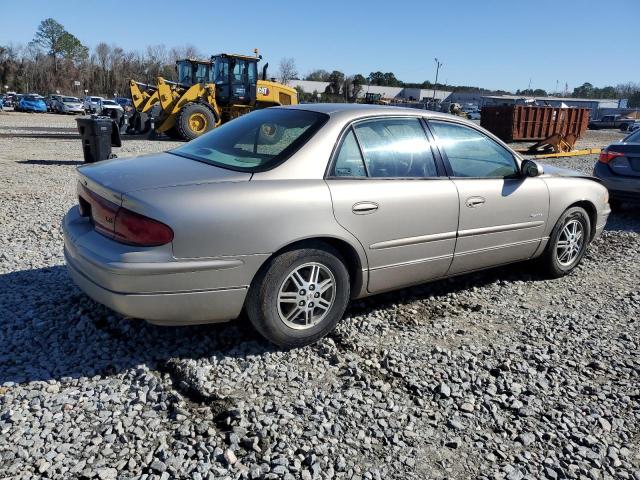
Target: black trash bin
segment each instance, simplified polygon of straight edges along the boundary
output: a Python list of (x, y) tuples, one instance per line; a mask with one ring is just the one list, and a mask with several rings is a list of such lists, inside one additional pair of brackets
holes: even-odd
[(81, 117), (76, 119), (82, 143), (85, 163), (92, 163), (114, 157), (111, 152), (111, 147), (114, 146), (118, 147), (122, 145), (118, 125), (109, 117), (105, 117), (93, 115), (89, 117)]

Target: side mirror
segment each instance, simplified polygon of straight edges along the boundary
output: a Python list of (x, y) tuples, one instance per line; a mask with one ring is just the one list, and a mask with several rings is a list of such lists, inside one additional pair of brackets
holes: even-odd
[(534, 161), (529, 159), (524, 159), (521, 164), (521, 170), (522, 174), (526, 177), (536, 177), (543, 174), (543, 169), (541, 165)]

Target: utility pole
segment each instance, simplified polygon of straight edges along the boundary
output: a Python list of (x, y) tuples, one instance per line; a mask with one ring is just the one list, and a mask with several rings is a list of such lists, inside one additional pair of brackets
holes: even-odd
[(439, 62), (439, 61), (436, 56), (434, 59), (436, 63), (436, 74), (434, 87), (433, 92), (433, 98), (432, 100), (435, 105), (436, 90), (437, 86), (439, 69), (442, 67), (443, 63)]

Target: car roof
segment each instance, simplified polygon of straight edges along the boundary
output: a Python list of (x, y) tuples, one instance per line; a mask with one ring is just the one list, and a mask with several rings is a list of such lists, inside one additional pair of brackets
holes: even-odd
[(351, 120), (362, 117), (375, 116), (390, 116), (405, 115), (420, 116), (428, 118), (453, 119), (462, 122), (469, 122), (462, 117), (440, 112), (429, 110), (404, 107), (381, 105), (360, 104), (346, 103), (310, 103), (287, 106), (277, 107), (287, 109), (304, 110), (327, 114), (332, 117), (338, 117)]

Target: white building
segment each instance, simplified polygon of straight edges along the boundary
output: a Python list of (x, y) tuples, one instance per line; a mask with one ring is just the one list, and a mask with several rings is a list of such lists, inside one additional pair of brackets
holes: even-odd
[[(383, 98), (394, 100), (410, 100), (419, 101), (425, 98), (432, 99), (434, 95), (434, 89), (425, 89), (402, 87), (394, 87), (370, 85), (364, 85), (357, 97), (362, 98), (368, 93), (381, 94)], [(292, 80), (287, 84), (293, 88), (299, 87), (306, 93), (324, 93), (330, 84), (329, 82), (298, 80)], [(450, 91), (436, 90), (435, 94), (435, 98), (441, 101), (448, 97), (451, 93)]]
[(481, 106), (521, 105), (529, 103), (541, 106), (563, 107), (561, 106), (587, 108), (591, 109), (592, 115), (592, 119), (600, 109), (616, 109), (621, 107), (621, 100), (615, 99), (592, 99), (565, 97), (528, 97), (513, 95), (489, 95), (482, 97)]

